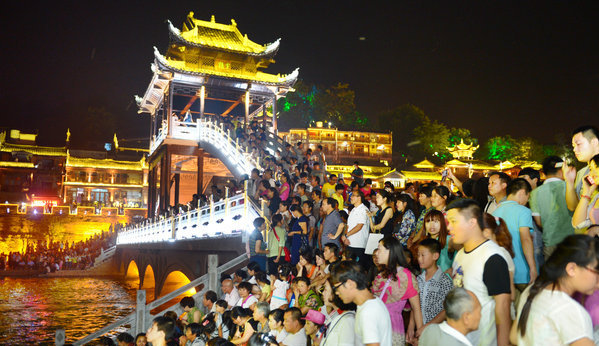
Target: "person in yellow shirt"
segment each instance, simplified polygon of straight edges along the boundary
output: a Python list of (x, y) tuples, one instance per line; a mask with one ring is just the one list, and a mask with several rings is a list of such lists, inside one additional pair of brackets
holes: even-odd
[(331, 174), (329, 177), (328, 181), (322, 186), (323, 199), (330, 197), (335, 193), (335, 186), (337, 182), (337, 177), (335, 174)]
[(344, 208), (344, 197), (343, 199), (344, 185), (342, 184), (336, 184), (335, 187), (335, 191), (332, 195), (331, 197), (335, 199), (338, 203), (338, 210), (343, 210)]

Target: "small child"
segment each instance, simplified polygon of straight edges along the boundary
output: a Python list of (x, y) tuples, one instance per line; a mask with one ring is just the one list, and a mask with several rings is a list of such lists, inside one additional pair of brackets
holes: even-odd
[(259, 287), (261, 291), (259, 297), (259, 301), (262, 302), (268, 302), (270, 299), (271, 290), (271, 286), (270, 282), (267, 277), (267, 275), (263, 272), (258, 272), (255, 276), (257, 282), (257, 286)]
[[(416, 335), (420, 335), (424, 328), (433, 323), (437, 324), (445, 321), (445, 313), (443, 303), (447, 294), (453, 287), (452, 279), (446, 274), (445, 274), (437, 264), (442, 248), (441, 244), (437, 239), (427, 238), (418, 243), (418, 263), (423, 271), (417, 278), (422, 315), (423, 315), (423, 325), (421, 329), (416, 332)], [(411, 316), (408, 330), (414, 330), (414, 324), (413, 317)]]
[(270, 278), (272, 295), (270, 302), (270, 309), (273, 310), (279, 308), (287, 309), (288, 304), (287, 295), (287, 291), (289, 288), (289, 284), (288, 279), (290, 274), (290, 270), (289, 266), (284, 264), (279, 266), (278, 271), (278, 275), (271, 274)]

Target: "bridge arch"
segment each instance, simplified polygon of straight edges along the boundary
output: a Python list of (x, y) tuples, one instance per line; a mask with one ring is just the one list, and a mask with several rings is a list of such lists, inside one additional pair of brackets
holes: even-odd
[(139, 281), (139, 269), (134, 259), (131, 259), (127, 264), (125, 268), (125, 280), (134, 280)]
[(156, 280), (155, 279), (154, 269), (151, 264), (148, 264), (145, 268), (143, 272), (143, 278), (140, 274), (140, 289), (144, 289), (152, 287), (155, 287)]
[[(159, 296), (163, 296), (191, 282), (191, 279), (185, 274), (182, 271), (176, 270), (172, 271), (167, 275), (163, 285), (160, 291)], [(197, 293), (196, 288), (192, 288), (181, 295), (190, 296)]]

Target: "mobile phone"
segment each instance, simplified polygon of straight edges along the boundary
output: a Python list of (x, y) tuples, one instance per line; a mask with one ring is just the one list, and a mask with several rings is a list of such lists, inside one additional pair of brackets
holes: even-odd
[(591, 175), (587, 175), (585, 178), (585, 179), (589, 185), (595, 185), (595, 182)]
[(443, 170), (442, 175), (441, 183), (445, 182), (446, 179), (448, 175), (448, 169), (444, 169), (446, 170)]

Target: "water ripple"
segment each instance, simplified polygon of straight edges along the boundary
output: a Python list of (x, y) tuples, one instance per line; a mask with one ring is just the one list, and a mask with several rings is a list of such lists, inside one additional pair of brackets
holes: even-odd
[(6, 278), (0, 280), (0, 344), (13, 344), (54, 343), (55, 330), (59, 328), (65, 328), (68, 343), (72, 342), (102, 327), (127, 315), (135, 310), (135, 291), (124, 288), (122, 284), (114, 280), (90, 278)]

